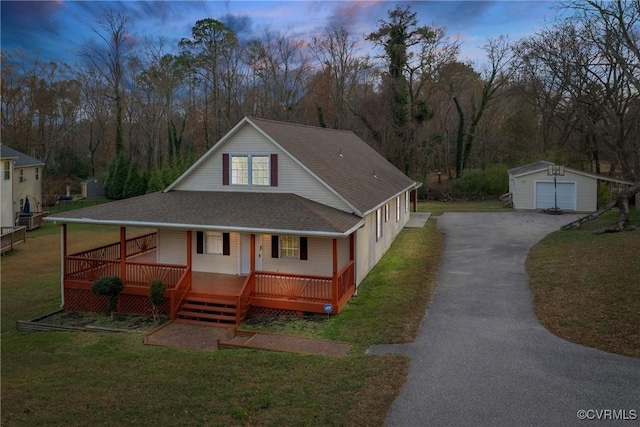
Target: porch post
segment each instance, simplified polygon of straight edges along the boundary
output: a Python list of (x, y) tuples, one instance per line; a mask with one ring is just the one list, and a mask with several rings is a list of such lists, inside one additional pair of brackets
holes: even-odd
[(65, 223), (61, 225), (61, 255), (62, 253), (61, 260), (61, 307), (64, 307), (64, 299), (65, 297), (64, 292), (64, 288), (65, 278), (66, 274), (65, 269), (67, 253), (67, 224)]
[(192, 265), (192, 231), (188, 230), (186, 235), (187, 239), (187, 243), (186, 241), (187, 246), (186, 257), (187, 255), (186, 263), (187, 267), (191, 267)]
[(338, 292), (338, 259), (337, 240), (335, 237), (332, 242), (333, 262), (333, 269), (332, 292), (332, 305), (334, 306), (334, 310), (338, 310), (338, 299), (339, 301)]
[(256, 238), (255, 234), (251, 234), (250, 237), (250, 274), (255, 272), (255, 244)]
[(186, 262), (188, 271), (190, 285), (192, 285), (192, 230), (188, 230), (187, 233), (187, 258)]
[(126, 283), (126, 227), (120, 227), (120, 276), (123, 282)]

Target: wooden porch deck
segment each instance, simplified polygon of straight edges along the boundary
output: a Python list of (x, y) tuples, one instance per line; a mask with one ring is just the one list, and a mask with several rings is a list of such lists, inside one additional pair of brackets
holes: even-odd
[[(192, 283), (190, 293), (197, 294), (236, 296), (240, 294), (243, 286), (247, 278), (247, 275), (237, 275), (192, 271)], [(131, 261), (152, 264), (157, 263), (157, 250), (153, 249), (141, 254), (127, 258)]]

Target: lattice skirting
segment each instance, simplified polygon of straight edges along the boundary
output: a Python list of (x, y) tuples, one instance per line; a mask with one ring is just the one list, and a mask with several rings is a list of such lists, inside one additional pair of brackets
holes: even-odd
[[(106, 312), (109, 297), (103, 296), (99, 296), (88, 290), (74, 289), (65, 289), (64, 308), (69, 311), (90, 312)], [(148, 297), (139, 295), (120, 294), (118, 301), (117, 312), (125, 314), (152, 314), (151, 305)], [(169, 315), (170, 309), (170, 304), (168, 300), (160, 306), (160, 313), (164, 315)]]
[(302, 313), (298, 311), (292, 310), (272, 308), (262, 307), (257, 307), (251, 306), (248, 315), (254, 317), (274, 317), (281, 316), (298, 317), (302, 317)]

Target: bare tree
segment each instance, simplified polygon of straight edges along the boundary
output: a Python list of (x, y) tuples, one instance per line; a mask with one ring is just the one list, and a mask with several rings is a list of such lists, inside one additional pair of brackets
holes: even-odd
[(112, 95), (115, 106), (116, 123), (115, 142), (115, 148), (116, 154), (123, 152), (124, 144), (123, 116), (124, 112), (124, 89), (126, 62), (130, 59), (136, 44), (134, 36), (129, 33), (127, 18), (121, 13), (110, 9), (105, 14), (104, 20), (98, 23), (99, 28), (93, 30), (104, 44), (87, 43), (80, 55), (87, 59), (94, 69), (98, 71), (107, 82), (112, 91)]

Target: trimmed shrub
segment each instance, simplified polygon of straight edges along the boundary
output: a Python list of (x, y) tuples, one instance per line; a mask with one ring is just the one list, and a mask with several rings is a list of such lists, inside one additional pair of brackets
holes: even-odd
[(95, 281), (92, 286), (92, 292), (97, 295), (110, 297), (107, 309), (108, 314), (113, 317), (113, 313), (115, 312), (117, 305), (119, 293), (126, 287), (120, 277), (116, 276), (106, 276), (108, 277), (103, 277)]
[(164, 293), (166, 289), (166, 285), (162, 281), (158, 279), (153, 279), (150, 284), (149, 291), (149, 299), (152, 306), (152, 313), (154, 321), (157, 322), (159, 321), (159, 306), (163, 304), (166, 300)]

